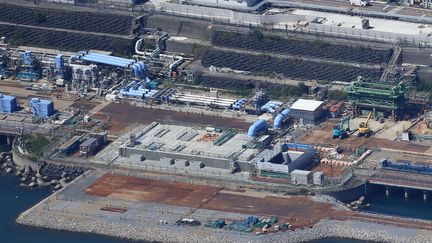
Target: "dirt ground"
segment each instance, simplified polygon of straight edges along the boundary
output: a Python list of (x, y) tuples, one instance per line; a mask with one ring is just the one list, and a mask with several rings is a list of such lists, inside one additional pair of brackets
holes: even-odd
[(328, 164), (319, 163), (317, 166), (312, 169), (312, 172), (323, 172), (326, 177), (332, 177), (341, 175), (348, 167), (342, 166), (332, 166)]
[(377, 138), (373, 136), (368, 138), (362, 137), (358, 137), (354, 134), (345, 139), (341, 140), (332, 138), (332, 130), (335, 124), (339, 122), (336, 120), (329, 120), (320, 127), (306, 134), (301, 138), (300, 137), (300, 142), (308, 144), (319, 144), (331, 146), (340, 146), (351, 152), (360, 147), (365, 146), (369, 148), (382, 148), (393, 149), (403, 151), (423, 153), (431, 147), (429, 146), (422, 145), (399, 141), (395, 141), (384, 139)]
[(229, 118), (208, 116), (164, 110), (137, 107), (126, 104), (118, 104), (112, 103), (101, 110), (101, 113), (110, 116), (111, 126), (110, 131), (115, 132), (121, 131), (129, 126), (133, 124), (149, 124), (154, 121), (156, 121), (170, 124), (174, 123), (177, 125), (194, 125), (209, 126), (225, 128), (232, 128), (245, 130), (251, 125), (247, 122), (242, 120)]
[(72, 104), (71, 107), (78, 108), (79, 108), (83, 107), (86, 113), (87, 112), (91, 110), (99, 104), (100, 104), (100, 102), (90, 101), (82, 99), (80, 99)]
[(221, 191), (221, 188), (183, 183), (172, 183), (164, 181), (158, 181), (140, 178), (129, 177), (109, 174), (106, 174), (100, 178), (86, 190), (86, 194), (119, 199), (163, 204), (206, 209), (212, 210), (263, 216), (269, 216), (276, 215), (282, 219), (292, 221), (297, 227), (309, 226), (324, 218), (341, 212), (333, 208), (331, 204), (313, 201), (309, 197), (303, 196), (280, 197), (274, 196), (255, 197), (245, 192), (236, 192), (235, 194)]

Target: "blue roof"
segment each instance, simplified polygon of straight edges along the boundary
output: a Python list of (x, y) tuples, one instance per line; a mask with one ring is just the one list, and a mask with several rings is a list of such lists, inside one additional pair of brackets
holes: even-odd
[(54, 102), (52, 100), (48, 100), (37, 98), (33, 98), (32, 97), (31, 102), (40, 102), (42, 104), (50, 104)]
[(134, 60), (117, 57), (106, 55), (94, 53), (87, 53), (82, 56), (82, 59), (86, 61), (99, 63), (113, 66), (122, 67), (122, 68), (126, 67), (131, 64), (134, 63)]
[(0, 99), (3, 99), (8, 101), (16, 99), (16, 97), (12, 96), (4, 95), (0, 94)]

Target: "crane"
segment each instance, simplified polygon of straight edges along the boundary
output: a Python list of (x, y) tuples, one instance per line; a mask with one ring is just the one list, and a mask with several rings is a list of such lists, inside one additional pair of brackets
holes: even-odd
[(369, 122), (372, 115), (372, 112), (370, 112), (368, 116), (366, 121), (359, 124), (358, 134), (357, 135), (358, 137), (365, 136), (366, 138), (372, 135), (372, 130), (370, 129)]
[[(350, 131), (350, 117), (351, 116), (347, 115), (341, 118), (339, 123), (335, 125), (332, 132), (333, 138), (333, 139), (338, 138), (342, 140), (343, 139), (347, 137), (348, 137), (348, 135), (347, 131)], [(346, 126), (348, 128), (345, 128), (345, 124)]]

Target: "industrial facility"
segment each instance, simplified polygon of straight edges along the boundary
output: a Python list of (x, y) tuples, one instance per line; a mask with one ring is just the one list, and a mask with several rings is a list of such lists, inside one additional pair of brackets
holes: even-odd
[[(137, 165), (145, 166), (146, 163), (151, 163), (155, 161), (164, 167), (177, 166), (195, 168), (213, 168), (222, 169), (229, 173), (241, 172), (254, 173), (268, 172), (280, 173), (288, 175), (292, 171), (296, 169), (303, 169), (307, 168), (312, 164), (314, 156), (314, 149), (312, 146), (297, 144), (279, 144), (272, 146), (269, 145), (270, 140), (268, 136), (254, 139), (239, 131), (231, 130), (223, 130), (208, 128), (204, 130), (181, 126), (153, 123), (149, 126), (137, 129), (125, 135), (130, 138), (119, 146), (119, 155), (123, 157), (130, 157), (130, 160), (136, 160)], [(124, 141), (124, 138), (120, 138), (119, 141)]]
[[(57, 194), (36, 208), (47, 215), (66, 216), (72, 220), (97, 218), (100, 226), (107, 222), (107, 232), (119, 228), (119, 221), (140, 229), (136, 240), (193, 242), (198, 240), (231, 242), (246, 241), (267, 242), (269, 233), (277, 241), (307, 241), (312, 239), (291, 237), (303, 230), (324, 232), (330, 223), (333, 233), (356, 221), (378, 225), (432, 229), (432, 222), (385, 217), (367, 212), (370, 192), (375, 187), (383, 187), (387, 197), (394, 188), (403, 189), (404, 198), (408, 198), (410, 190), (420, 190), (425, 202), (432, 189), (431, 165), (432, 143), (432, 15), (429, 2), (414, 2), (397, 6), (367, 1), (329, 1), (193, 0), (140, 0), (1, 1), (0, 6), (0, 139), (11, 152), (0, 153), (1, 170), (21, 176), (23, 187), (52, 186)], [(66, 170), (49, 182), (39, 170), (47, 164), (66, 167), (79, 165), (90, 169), (82, 177), (69, 177), (76, 172)], [(138, 238), (148, 231), (154, 232), (165, 225), (176, 226), (163, 231), (174, 238)], [(199, 237), (187, 238), (196, 231)], [(344, 225), (336, 229), (334, 221)]]

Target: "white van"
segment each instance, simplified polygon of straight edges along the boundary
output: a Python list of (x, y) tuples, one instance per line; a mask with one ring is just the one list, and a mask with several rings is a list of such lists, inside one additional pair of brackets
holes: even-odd
[(364, 7), (368, 5), (369, 5), (369, 0), (350, 0), (350, 2), (351, 6), (355, 6)]

